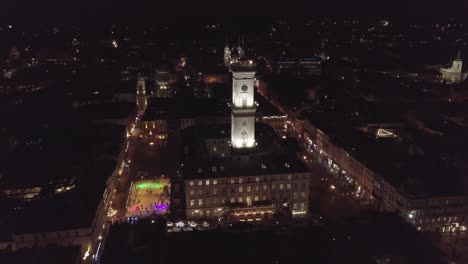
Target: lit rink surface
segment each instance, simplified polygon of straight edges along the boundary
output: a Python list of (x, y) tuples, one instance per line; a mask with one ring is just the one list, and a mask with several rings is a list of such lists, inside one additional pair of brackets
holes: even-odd
[(164, 215), (169, 212), (170, 200), (170, 180), (163, 178), (157, 179), (149, 179), (132, 182), (127, 200), (126, 217), (145, 217), (156, 214), (157, 215)]

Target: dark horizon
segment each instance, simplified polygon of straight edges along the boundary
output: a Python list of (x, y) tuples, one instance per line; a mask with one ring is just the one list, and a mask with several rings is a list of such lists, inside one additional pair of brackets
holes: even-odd
[(193, 18), (209, 17), (214, 18), (235, 18), (244, 16), (253, 18), (272, 17), (313, 18), (346, 18), (350, 17), (364, 19), (381, 19), (386, 18), (411, 22), (416, 21), (437, 21), (451, 18), (465, 22), (466, 18), (465, 12), (468, 8), (468, 2), (460, 0), (451, 1), (450, 4), (442, 5), (438, 2), (432, 1), (414, 1), (407, 3), (401, 0), (384, 2), (366, 0), (362, 1), (352, 1), (333, 0), (324, 2), (295, 0), (285, 5), (281, 2), (263, 1), (250, 2), (244, 0), (221, 3), (213, 0), (195, 2), (191, 1), (158, 2), (142, 1), (134, 1), (130, 2), (121, 0), (112, 1), (98, 1), (84, 0), (70, 4), (53, 0), (35, 1), (26, 0), (21, 2), (6, 2), (0, 10), (1, 22), (7, 23), (11, 21), (28, 23), (49, 22), (79, 23), (90, 21), (103, 21), (116, 22), (124, 20), (155, 20), (187, 16)]

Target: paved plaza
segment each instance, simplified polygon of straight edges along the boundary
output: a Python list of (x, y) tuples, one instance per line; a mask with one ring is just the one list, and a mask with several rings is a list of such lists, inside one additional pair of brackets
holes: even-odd
[(164, 215), (168, 212), (170, 203), (170, 181), (166, 178), (154, 178), (150, 179), (140, 180), (132, 182), (127, 201), (127, 208), (126, 217), (145, 217), (154, 214)]

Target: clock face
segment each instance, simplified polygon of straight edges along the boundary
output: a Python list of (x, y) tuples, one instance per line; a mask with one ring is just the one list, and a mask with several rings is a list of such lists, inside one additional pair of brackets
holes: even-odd
[(243, 85), (241, 88), (242, 91), (245, 92), (248, 90), (248, 86), (247, 85)]

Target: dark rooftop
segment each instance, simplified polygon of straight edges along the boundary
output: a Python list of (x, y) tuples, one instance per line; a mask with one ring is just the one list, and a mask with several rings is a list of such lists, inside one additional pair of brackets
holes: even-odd
[(356, 129), (344, 129), (337, 133), (328, 134), (333, 142), (347, 151), (353, 157), (359, 161), (365, 166), (382, 177), (402, 193), (410, 198), (423, 198), (436, 196), (455, 195), (465, 194), (465, 189), (466, 183), (461, 176), (461, 171), (454, 167), (445, 164), (435, 157), (425, 154), (419, 147), (412, 143), (405, 141), (400, 141), (393, 138), (377, 138)]
[(55, 264), (75, 264), (79, 262), (80, 254), (80, 249), (79, 245), (74, 247), (50, 248), (24, 248), (17, 251), (9, 252), (4, 252), (0, 253), (0, 262), (3, 263), (32, 264), (40, 263)]
[(202, 98), (170, 98), (154, 97), (149, 100), (147, 108), (142, 118), (142, 121), (149, 121), (159, 119), (193, 118), (199, 116), (226, 116), (230, 115), (230, 111), (229, 106), (225, 102), (212, 99)]
[[(104, 191), (107, 178), (111, 175), (116, 166), (116, 161), (124, 135), (124, 126), (96, 125), (76, 122), (74, 126), (41, 128), (38, 133), (40, 140), (35, 140), (23, 145), (22, 141), (14, 148), (2, 153), (1, 158), (4, 162), (0, 184), (2, 190), (21, 189), (31, 187), (42, 187), (39, 195), (32, 200), (26, 201), (4, 198), (0, 204), (3, 217), (0, 223), (0, 229), (20, 233), (89, 227), (94, 216), (98, 205)], [(63, 193), (56, 193), (55, 189), (62, 186), (75, 186), (70, 190)]]
[[(240, 232), (232, 228), (224, 230), (216, 230), (200, 232), (180, 232), (164, 234), (165, 223), (160, 224), (159, 231), (155, 224), (140, 222), (134, 225), (126, 224), (112, 226), (107, 247), (102, 258), (102, 264), (116, 264), (132, 262), (144, 263), (185, 263), (189, 261), (200, 263), (219, 263), (220, 259), (225, 263), (262, 263), (327, 263), (331, 264), (338, 263), (368, 264), (388, 261), (398, 263), (415, 263), (438, 264), (448, 263), (447, 257), (437, 248), (428, 242), (411, 226), (395, 215), (378, 215), (370, 214), (338, 221), (329, 221), (319, 224), (308, 224), (289, 226), (280, 225), (265, 229), (254, 225), (244, 224), (251, 232)], [(130, 234), (139, 239), (133, 245), (129, 245)], [(210, 257), (199, 253), (208, 249)], [(180, 248), (184, 248), (184, 254), (180, 254)]]
[(110, 103), (90, 104), (84, 105), (79, 107), (79, 114), (88, 120), (95, 120), (116, 119), (128, 119), (131, 115), (135, 113), (136, 108), (135, 103), (131, 102), (108, 102)]
[[(232, 149), (231, 156), (221, 157), (209, 157), (205, 143), (205, 139), (214, 138), (227, 138), (226, 143), (230, 138), (230, 125), (204, 126), (196, 126), (183, 130), (182, 139), (186, 152), (186, 158), (184, 162), (183, 171), (184, 175), (189, 178), (221, 177), (265, 175), (278, 174), (308, 172), (307, 167), (299, 160), (294, 152), (288, 151), (286, 144), (281, 140), (271, 127), (265, 124), (256, 123), (256, 139), (257, 145), (251, 149), (240, 150)], [(231, 148), (227, 144), (225, 148)], [(215, 171), (211, 168), (216, 167)]]

